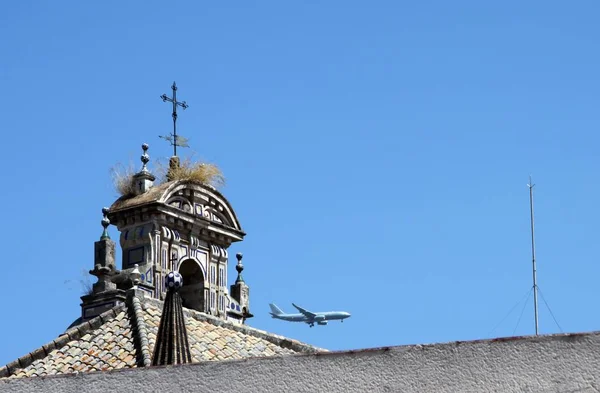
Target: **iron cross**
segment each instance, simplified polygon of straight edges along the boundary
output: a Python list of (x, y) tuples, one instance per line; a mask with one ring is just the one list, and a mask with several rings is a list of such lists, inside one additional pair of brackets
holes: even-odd
[(171, 102), (173, 105), (173, 110), (172, 114), (173, 122), (173, 132), (172, 136), (162, 137), (161, 138), (168, 140), (172, 145), (174, 149), (174, 156), (176, 156), (177, 146), (187, 147), (186, 139), (182, 137), (179, 139), (176, 133), (177, 110), (177, 106), (181, 106), (185, 110), (188, 106), (185, 101), (178, 102), (176, 96), (177, 87), (174, 81), (172, 87), (172, 99), (165, 94), (159, 97), (165, 102)]

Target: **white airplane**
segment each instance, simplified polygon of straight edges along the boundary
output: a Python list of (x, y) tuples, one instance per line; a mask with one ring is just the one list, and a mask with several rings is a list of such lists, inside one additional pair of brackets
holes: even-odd
[(312, 312), (300, 307), (293, 303), (291, 304), (301, 313), (297, 314), (289, 314), (285, 313), (278, 307), (274, 303), (269, 304), (271, 310), (270, 315), (274, 318), (292, 322), (303, 322), (308, 324), (312, 328), (316, 322), (319, 325), (327, 325), (328, 321), (333, 320), (340, 320), (342, 323), (344, 319), (351, 317), (350, 313), (341, 311), (319, 312)]

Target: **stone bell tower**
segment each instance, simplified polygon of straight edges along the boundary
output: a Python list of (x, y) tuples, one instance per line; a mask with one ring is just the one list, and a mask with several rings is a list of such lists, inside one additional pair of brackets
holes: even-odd
[[(132, 185), (130, 193), (121, 197), (106, 210), (106, 221), (119, 229), (122, 258), (121, 270), (117, 271), (114, 266), (103, 268), (115, 259), (107, 256), (108, 261), (98, 267), (100, 276), (107, 284), (98, 287), (98, 292), (91, 295), (87, 302), (90, 306), (94, 299), (100, 299), (104, 289), (113, 291), (126, 290), (134, 285), (148, 296), (162, 300), (167, 295), (163, 277), (172, 270), (180, 273), (183, 279), (183, 286), (179, 292), (184, 307), (242, 323), (252, 315), (249, 310), (248, 288), (242, 280), (243, 285), (233, 284), (229, 293), (227, 272), (229, 260), (228, 248), (233, 242), (242, 241), (245, 235), (233, 209), (225, 197), (212, 186), (191, 180), (178, 180), (168, 179), (164, 184), (154, 185), (155, 178), (148, 169), (148, 144), (143, 144), (142, 169), (132, 177)], [(114, 247), (100, 245), (114, 253)]]

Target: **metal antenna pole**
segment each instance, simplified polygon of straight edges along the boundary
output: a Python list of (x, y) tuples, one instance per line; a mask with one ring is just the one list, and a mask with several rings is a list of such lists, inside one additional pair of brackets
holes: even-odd
[(533, 195), (533, 189), (534, 185), (530, 176), (528, 185), (529, 189), (530, 209), (531, 231), (531, 238), (532, 258), (533, 280), (534, 305), (535, 327), (535, 333), (536, 337), (539, 333), (538, 312), (538, 301), (537, 294), (538, 290), (537, 283), (537, 274), (535, 254), (534, 222)]

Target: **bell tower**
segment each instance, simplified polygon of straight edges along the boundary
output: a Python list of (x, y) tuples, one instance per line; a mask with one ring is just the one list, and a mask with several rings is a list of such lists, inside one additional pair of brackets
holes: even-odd
[[(174, 81), (172, 87), (172, 98), (164, 94), (159, 98), (172, 104), (173, 133), (160, 137), (172, 143), (173, 151), (165, 181), (158, 185), (154, 183), (156, 179), (147, 167), (149, 160), (147, 143), (142, 145), (141, 170), (132, 176), (126, 176), (120, 180), (118, 188), (122, 195), (111, 207), (103, 210), (104, 218), (102, 222), (104, 231), (100, 241), (96, 243), (95, 268), (89, 273), (98, 277), (98, 282), (93, 287), (92, 293), (82, 297), (82, 319), (90, 319), (105, 308), (122, 301), (126, 290), (134, 288), (151, 297), (163, 300), (167, 293), (163, 281), (168, 272), (179, 272), (184, 283), (179, 292), (183, 307), (214, 315), (220, 318), (243, 322), (252, 315), (249, 311), (249, 289), (241, 277), (241, 256), (238, 260), (238, 278), (230, 294), (227, 287), (228, 248), (232, 243), (243, 240), (245, 235), (233, 209), (225, 197), (214, 187), (198, 176), (182, 167), (177, 152), (177, 147), (188, 147), (187, 139), (177, 134), (177, 108), (188, 109), (187, 102), (177, 100), (177, 87)], [(117, 270), (115, 264), (115, 244), (108, 235), (107, 228), (110, 224), (115, 225), (119, 231), (122, 256), (121, 270)], [(208, 168), (200, 164), (194, 168), (201, 170)]]
[[(102, 285), (95, 285), (94, 290), (104, 290), (102, 300), (106, 301), (106, 296), (116, 292), (122, 298), (122, 292), (134, 286), (139, 290), (144, 291), (147, 296), (163, 300), (167, 293), (164, 283), (165, 275), (172, 271), (179, 272), (183, 279), (183, 285), (179, 292), (184, 307), (241, 323), (252, 316), (249, 311), (248, 290), (229, 292), (227, 275), (229, 259), (228, 246), (243, 239), (245, 235), (233, 209), (227, 200), (215, 187), (198, 181), (168, 178), (163, 184), (154, 184), (155, 178), (148, 169), (148, 144), (142, 144), (142, 169), (131, 177), (131, 185), (127, 194), (115, 201), (110, 208), (103, 210), (105, 217), (102, 225), (115, 225), (119, 231), (122, 260), (121, 270), (117, 270), (110, 262), (114, 260), (114, 244), (104, 244), (110, 240), (103, 238), (96, 247), (108, 248), (108, 262), (100, 264), (101, 272), (93, 272), (102, 281)], [(100, 292), (91, 294), (84, 303), (91, 305), (100, 296)]]

